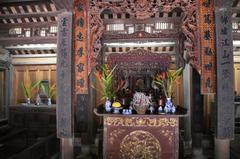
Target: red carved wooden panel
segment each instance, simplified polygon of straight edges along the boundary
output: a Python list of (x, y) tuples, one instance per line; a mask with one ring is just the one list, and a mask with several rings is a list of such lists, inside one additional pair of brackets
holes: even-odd
[(178, 126), (179, 122), (177, 117), (154, 117), (144, 116), (140, 117), (126, 116), (119, 116), (115, 117), (104, 117), (104, 159), (125, 159), (129, 158), (154, 159), (178, 159), (179, 139)]
[(87, 52), (88, 44), (88, 1), (86, 0), (75, 0), (74, 3), (74, 54), (74, 59), (75, 65), (74, 63), (75, 83), (75, 93), (78, 94), (87, 94), (88, 92), (88, 50)]
[(199, 0), (199, 34), (200, 42), (201, 62), (201, 92), (204, 94), (211, 93), (215, 93), (216, 91), (216, 70), (215, 72), (216, 65), (215, 58), (216, 60), (215, 47), (215, 38), (214, 7), (214, 1), (204, 0)]

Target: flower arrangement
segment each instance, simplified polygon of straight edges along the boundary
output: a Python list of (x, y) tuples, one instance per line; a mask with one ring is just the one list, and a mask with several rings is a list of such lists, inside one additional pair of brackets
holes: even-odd
[(45, 84), (41, 84), (41, 87), (45, 95), (49, 98), (52, 98), (55, 94), (56, 96), (56, 84), (53, 84), (53, 85), (49, 87), (49, 86)]
[(133, 107), (137, 112), (139, 114), (145, 114), (146, 111), (151, 103), (149, 97), (144, 94), (145, 93), (140, 92), (136, 92), (133, 97)]
[(113, 99), (115, 95), (115, 91), (113, 89), (113, 83), (112, 85), (113, 79), (113, 75), (114, 71), (116, 68), (116, 66), (115, 66), (111, 69), (107, 64), (103, 64), (101, 67), (101, 70), (95, 73), (97, 79), (100, 83), (100, 88), (96, 88), (96, 87), (92, 85), (93, 89), (94, 88), (101, 93), (102, 97), (102, 100), (107, 100), (105, 99), (113, 100)]
[(162, 87), (164, 94), (166, 98), (171, 98), (172, 96), (173, 91), (173, 87), (174, 81), (175, 83), (177, 79), (181, 76), (183, 69), (182, 67), (175, 71), (171, 71), (169, 70), (166, 72), (162, 72), (162, 73), (157, 75), (156, 78), (157, 79), (153, 81), (161, 87)]
[(38, 81), (34, 83), (31, 82), (27, 85), (26, 83), (25, 85), (23, 81), (21, 84), (22, 90), (24, 95), (26, 99), (28, 104), (30, 104), (30, 101), (32, 97), (34, 94), (34, 90), (38, 87), (41, 82), (42, 81)]
[(47, 84), (42, 83), (41, 86), (42, 89), (44, 94), (46, 95), (48, 99), (48, 103), (46, 104), (50, 105), (53, 103), (51, 101), (53, 96), (56, 95), (56, 84), (53, 84), (53, 85), (49, 87), (49, 85)]

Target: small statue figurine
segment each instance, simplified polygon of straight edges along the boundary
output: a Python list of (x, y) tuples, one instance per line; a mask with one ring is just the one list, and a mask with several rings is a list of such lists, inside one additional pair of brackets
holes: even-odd
[(158, 102), (159, 108), (158, 109), (158, 113), (161, 114), (163, 113), (163, 105), (164, 101), (162, 96), (160, 95), (159, 101)]
[(162, 113), (163, 111), (163, 110), (162, 106), (159, 106), (158, 111), (158, 113)]
[(41, 103), (42, 105), (42, 102), (39, 94), (37, 94), (36, 100), (36, 104), (38, 107)]

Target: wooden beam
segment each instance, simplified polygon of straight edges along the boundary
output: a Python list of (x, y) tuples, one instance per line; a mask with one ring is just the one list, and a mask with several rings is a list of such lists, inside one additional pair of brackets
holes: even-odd
[(0, 30), (5, 29), (15, 28), (17, 27), (26, 28), (24, 27), (31, 28), (37, 28), (46, 27), (53, 26), (57, 26), (57, 21), (52, 21), (50, 22), (37, 22), (21, 23), (16, 23), (12, 24), (14, 23), (5, 24), (1, 24), (0, 26)]
[(11, 19), (22, 18), (26, 18), (41, 17), (52, 17), (56, 16), (64, 11), (62, 10), (58, 10), (60, 11), (45, 12), (40, 12), (26, 13), (18, 14), (20, 13), (14, 14), (0, 14), (0, 19)]
[(141, 24), (152, 23), (153, 21), (160, 22), (170, 22), (176, 24), (181, 24), (181, 17), (159, 17), (155, 18), (152, 18), (144, 19), (140, 21), (137, 20), (132, 18), (126, 19), (103, 19), (103, 22), (106, 26), (106, 24), (129, 24), (127, 23), (134, 24)]
[(14, 6), (14, 7), (30, 5), (39, 5), (48, 3), (52, 3), (51, 2), (50, 0), (0, 0), (0, 3), (1, 7), (6, 6), (4, 7), (10, 6)]
[(53, 4), (54, 4), (58, 11), (60, 9), (65, 9), (69, 11), (73, 9), (73, 0), (51, 0)]
[(240, 7), (232, 7), (231, 11), (232, 9), (232, 13), (240, 13)]
[(240, 17), (232, 17), (232, 22), (240, 22)]
[(45, 0), (1, 0), (0, 3), (0, 4), (11, 3), (18, 3), (31, 2), (38, 2), (47, 1)]
[(32, 44), (40, 44), (53, 43), (57, 43), (57, 37), (3, 37), (5, 38), (0, 38), (0, 44), (4, 46), (15, 45)]
[(240, 33), (233, 33), (233, 40), (240, 40)]

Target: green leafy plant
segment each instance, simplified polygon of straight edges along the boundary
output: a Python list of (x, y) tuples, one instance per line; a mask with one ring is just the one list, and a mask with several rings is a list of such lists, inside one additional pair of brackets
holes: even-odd
[(173, 89), (173, 85), (176, 80), (181, 76), (183, 69), (182, 67), (180, 68), (179, 69), (175, 71), (171, 71), (169, 70), (165, 73), (158, 75), (157, 75), (156, 80), (153, 81), (161, 87), (162, 87), (164, 93), (166, 98), (170, 98), (172, 97)]
[(45, 84), (41, 84), (41, 87), (45, 95), (49, 98), (52, 98), (55, 94), (56, 96), (56, 84), (53, 84), (53, 85), (49, 87), (49, 86)]
[(30, 82), (29, 85), (27, 85), (22, 82), (21, 85), (25, 98), (30, 98), (31, 99), (34, 93), (35, 88), (37, 88), (41, 82), (42, 81), (38, 81), (34, 83)]
[(97, 79), (100, 83), (100, 88), (97, 88), (92, 85), (93, 89), (94, 88), (102, 94), (102, 100), (107, 99), (107, 98), (111, 100), (112, 100), (115, 95), (115, 91), (113, 89), (113, 84), (112, 86), (113, 78), (113, 73), (116, 68), (116, 66), (115, 65), (113, 69), (110, 69), (108, 65), (107, 64), (103, 64), (101, 67), (101, 71), (99, 71), (95, 74)]

